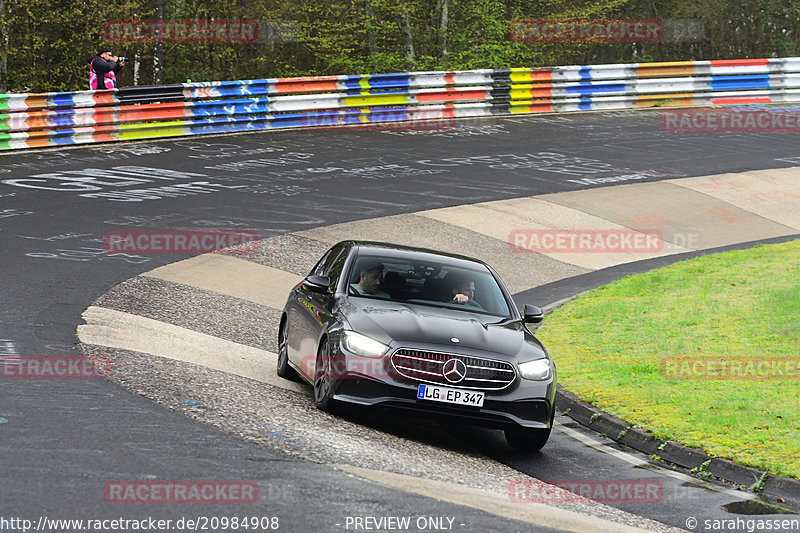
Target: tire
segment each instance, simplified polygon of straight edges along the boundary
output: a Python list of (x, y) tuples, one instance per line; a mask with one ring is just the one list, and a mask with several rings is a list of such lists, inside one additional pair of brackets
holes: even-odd
[(335, 379), (332, 371), (330, 357), (328, 353), (328, 348), (327, 341), (323, 340), (318, 350), (315, 367), (313, 386), (313, 393), (314, 405), (320, 410), (331, 413), (334, 411), (335, 403), (333, 396), (333, 392), (335, 383)]
[(551, 428), (544, 429), (536, 428), (527, 428), (516, 426), (510, 427), (504, 429), (505, 438), (510, 447), (518, 451), (531, 452), (537, 452), (542, 449), (547, 442), (551, 432)]
[(295, 370), (288, 364), (288, 319), (285, 319), (281, 324), (279, 332), (278, 341), (277, 375), (282, 378), (294, 381), (298, 381), (299, 376)]

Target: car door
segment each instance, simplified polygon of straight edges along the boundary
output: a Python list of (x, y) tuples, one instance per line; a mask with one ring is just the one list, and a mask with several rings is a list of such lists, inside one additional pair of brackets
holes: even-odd
[(312, 270), (309, 275), (328, 276), (331, 280), (329, 287), (329, 292), (325, 294), (312, 290), (301, 283), (295, 291), (295, 300), (297, 305), (293, 306), (295, 313), (290, 317), (289, 350), (289, 358), (299, 370), (309, 378), (313, 375), (317, 351), (320, 340), (335, 318), (333, 314), (334, 293), (348, 255), (348, 247), (340, 243), (329, 250)]

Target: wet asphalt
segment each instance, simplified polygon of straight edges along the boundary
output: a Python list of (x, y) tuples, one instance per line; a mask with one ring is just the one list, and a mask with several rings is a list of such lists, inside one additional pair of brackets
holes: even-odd
[[(644, 181), (791, 166), (800, 161), (800, 151), (794, 135), (773, 133), (673, 133), (660, 130), (658, 113), (642, 111), (459, 121), (440, 131), (304, 131), (222, 136), (0, 154), (0, 270), (3, 274), (3, 306), (0, 312), (0, 352), (6, 356), (79, 354), (75, 331), (82, 311), (116, 284), (182, 256), (110, 254), (103, 249), (103, 234), (114, 229), (249, 229), (264, 238), (322, 225), (468, 203)], [(279, 516), (287, 531), (338, 530), (348, 515), (455, 516), (463, 531), (539, 531), (529, 525), (387, 488), (240, 439), (176, 413), (106, 381), (1, 380), (0, 391), (0, 448), (4, 486), (0, 491), (0, 516), (79, 518), (248, 514)], [(682, 528), (690, 515), (702, 519), (785, 518), (760, 505), (744, 504), (725, 487), (672, 477), (612, 456), (557, 430), (542, 454), (523, 458), (506, 450), (496, 432), (446, 427), (446, 432), (507, 465), (542, 479), (661, 479), (665, 496), (653, 504), (610, 504)], [(155, 479), (253, 479), (280, 496), (250, 507), (180, 506), (149, 508), (109, 505), (102, 496), (105, 482), (117, 479)], [(558, 290), (577, 292), (583, 285), (566, 283)], [(574, 427), (588, 438), (603, 441), (597, 434)]]

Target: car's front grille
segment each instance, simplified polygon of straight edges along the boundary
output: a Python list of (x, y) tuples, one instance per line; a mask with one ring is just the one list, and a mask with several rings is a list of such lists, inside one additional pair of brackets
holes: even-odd
[(474, 389), (491, 390), (500, 390), (506, 388), (514, 382), (516, 375), (513, 365), (507, 362), (471, 356), (401, 348), (392, 355), (391, 360), (396, 371), (403, 377), (419, 381), (443, 385)]

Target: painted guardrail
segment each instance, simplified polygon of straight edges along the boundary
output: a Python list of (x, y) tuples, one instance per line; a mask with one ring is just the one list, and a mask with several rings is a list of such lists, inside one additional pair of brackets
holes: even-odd
[(0, 150), (279, 128), (297, 128), (516, 114), (622, 109), (661, 106), (698, 106), (800, 102), (800, 58), (759, 59), (501, 69), (448, 72), (423, 72), (226, 81), (123, 88), (110, 91), (87, 91), (38, 94), (0, 94)]

